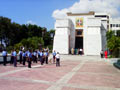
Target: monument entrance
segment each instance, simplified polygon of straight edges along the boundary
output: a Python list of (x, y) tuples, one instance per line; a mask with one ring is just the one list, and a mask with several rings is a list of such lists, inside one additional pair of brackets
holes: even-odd
[(78, 49), (78, 48), (81, 49), (79, 48), (83, 49), (83, 29), (76, 29), (75, 42), (75, 48)]

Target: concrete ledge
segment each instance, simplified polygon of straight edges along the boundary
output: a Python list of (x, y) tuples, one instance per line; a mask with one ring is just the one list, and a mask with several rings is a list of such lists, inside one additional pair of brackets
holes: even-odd
[(119, 60), (115, 63), (112, 64), (117, 68), (120, 69), (120, 60)]

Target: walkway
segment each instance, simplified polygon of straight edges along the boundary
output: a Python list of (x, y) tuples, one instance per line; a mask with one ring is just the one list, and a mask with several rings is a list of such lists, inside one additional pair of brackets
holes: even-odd
[(33, 64), (31, 69), (21, 66), (23, 65), (18, 65), (17, 69), (10, 65), (9, 64), (5, 67), (2, 65), (0, 65), (0, 90), (120, 90), (120, 70), (117, 69), (112, 66), (113, 65), (107, 62), (103, 59), (101, 59), (97, 56), (94, 57), (90, 56), (78, 56), (64, 55), (60, 58), (64, 58), (61, 62), (61, 67), (56, 67), (55, 64), (44, 65), (42, 66), (41, 67), (40, 63), (36, 64)]

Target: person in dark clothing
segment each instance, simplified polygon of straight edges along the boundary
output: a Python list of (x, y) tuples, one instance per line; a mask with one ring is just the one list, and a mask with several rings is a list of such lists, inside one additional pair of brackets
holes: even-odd
[(13, 64), (14, 61), (13, 50), (11, 52), (11, 57), (10, 64)]
[(56, 57), (56, 67), (59, 66), (60, 66), (60, 57), (59, 52), (57, 52)]
[(21, 49), (19, 52), (19, 53), (20, 65), (22, 62), (22, 53), (23, 53)]
[(45, 51), (45, 59), (47, 65), (48, 63), (48, 58), (49, 54), (48, 51)]
[(26, 59), (26, 54), (24, 50), (22, 54), (23, 60), (23, 65), (25, 65)]
[(14, 63), (14, 67), (17, 67), (17, 54), (16, 50), (13, 51)]
[(43, 52), (40, 50), (38, 53), (40, 60), (41, 65), (43, 65)]
[(31, 51), (29, 52), (28, 53), (28, 68), (31, 68), (31, 64), (32, 58), (32, 51)]
[(7, 52), (5, 48), (2, 52), (3, 60), (3, 65), (6, 66), (7, 60)]
[(45, 53), (46, 52), (42, 51), (43, 54), (42, 59), (42, 66), (44, 64), (45, 60)]
[(37, 51), (34, 51), (33, 54), (33, 61), (37, 63)]
[(101, 57), (102, 59), (104, 54), (103, 50), (102, 49), (100, 53)]
[(55, 63), (55, 58), (56, 60), (55, 55), (56, 57), (56, 51), (54, 50), (53, 54), (52, 52), (53, 58), (53, 63)]

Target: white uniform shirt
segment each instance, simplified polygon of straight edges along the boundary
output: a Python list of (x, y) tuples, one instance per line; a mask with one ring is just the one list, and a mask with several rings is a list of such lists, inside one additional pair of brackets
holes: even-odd
[(82, 49), (79, 50), (82, 51)]
[(59, 59), (60, 59), (60, 55), (58, 54), (56, 54), (56, 58)]

